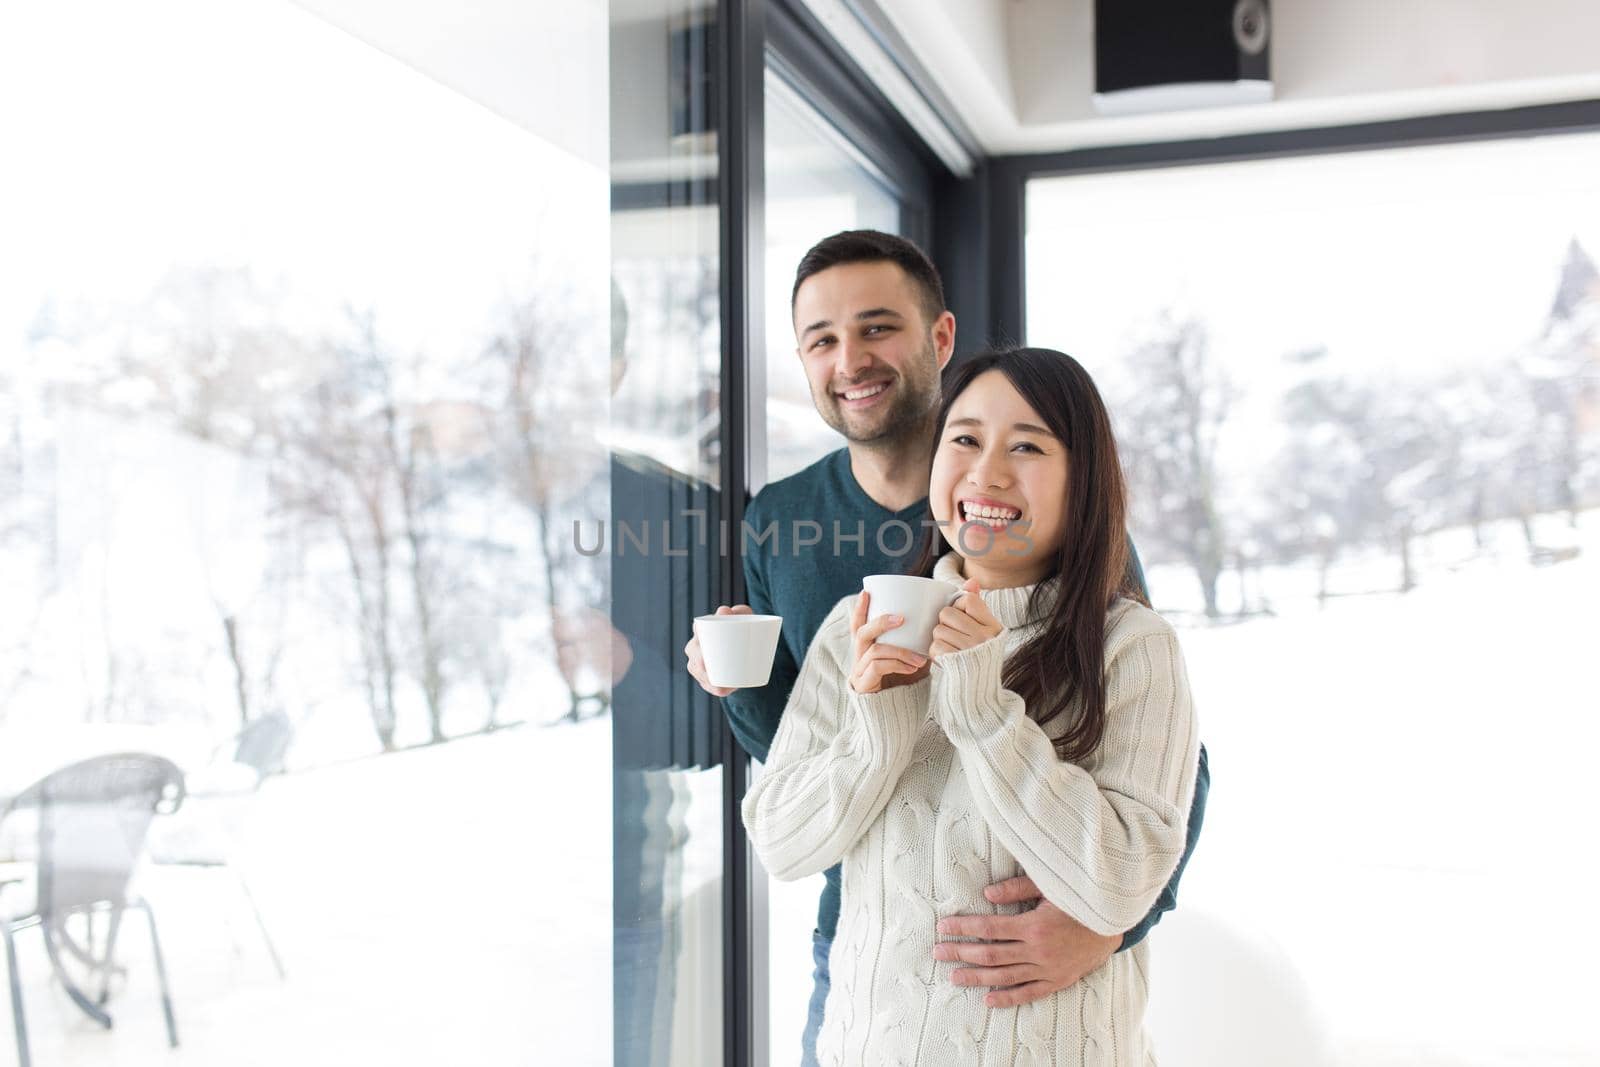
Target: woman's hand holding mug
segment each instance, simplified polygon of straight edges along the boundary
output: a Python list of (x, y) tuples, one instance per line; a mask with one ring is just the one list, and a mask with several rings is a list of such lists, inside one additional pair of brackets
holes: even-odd
[(978, 580), (970, 577), (964, 585), (962, 595), (951, 604), (941, 610), (929, 651), (930, 658), (936, 658), (946, 653), (964, 651), (1000, 634), (1004, 628), (982, 599)]
[(858, 595), (850, 620), (852, 638), (853, 664), (848, 684), (858, 693), (866, 694), (918, 682), (929, 675), (929, 658), (913, 651), (877, 642), (877, 638), (901, 625), (905, 620), (897, 615), (885, 615), (868, 622), (869, 594), (864, 591)]

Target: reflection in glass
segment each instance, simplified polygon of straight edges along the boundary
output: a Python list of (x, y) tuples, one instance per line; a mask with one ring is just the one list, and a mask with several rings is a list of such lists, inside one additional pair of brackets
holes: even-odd
[[(1072, 352), (1093, 369), (1112, 401), (1135, 504), (1133, 528), (1158, 610), (1179, 623), (1219, 783), (1177, 912), (1159, 926), (1163, 975), (1150, 1018), (1159, 1044), (1201, 1047), (1200, 1033), (1267, 1034), (1281, 1062), (1310, 1062), (1288, 1051), (1319, 1035), (1338, 1064), (1582, 1062), (1600, 1055), (1584, 1006), (1592, 983), (1584, 962), (1600, 931), (1588, 908), (1565, 913), (1547, 937), (1483, 936), (1511, 921), (1507, 903), (1546, 894), (1581, 894), (1600, 871), (1586, 840), (1591, 756), (1600, 733), (1592, 708), (1590, 589), (1600, 588), (1600, 152), (1600, 136), (1588, 134), (1039, 180), (1028, 186), (1028, 340)], [(1538, 996), (1520, 996), (1500, 976), (1540, 974)], [(1210, 991), (1223, 989), (1250, 1017), (1231, 1016)], [(1223, 1044), (1221, 1063), (1253, 1058)], [(1375, 951), (1404, 965), (1374, 965)]]
[(715, 37), (712, 11), (665, 0), (612, 9), (611, 395), (606, 434), (610, 455), (611, 527), (607, 534), (611, 621), (626, 650), (614, 693), (613, 848), (614, 1063), (631, 1067), (715, 1067), (722, 1059), (723, 752), (720, 706), (685, 671), (683, 647), (692, 639), (692, 619), (732, 600), (719, 586), (721, 339), (717, 149), (710, 84)]

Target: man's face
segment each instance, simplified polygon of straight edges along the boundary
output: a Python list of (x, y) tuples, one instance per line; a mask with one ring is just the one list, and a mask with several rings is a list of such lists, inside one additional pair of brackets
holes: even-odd
[(833, 428), (853, 442), (892, 440), (920, 430), (939, 401), (940, 373), (954, 349), (954, 318), (945, 311), (930, 325), (913, 281), (897, 264), (885, 261), (838, 265), (807, 278), (795, 296), (794, 317), (799, 353), (819, 415)]

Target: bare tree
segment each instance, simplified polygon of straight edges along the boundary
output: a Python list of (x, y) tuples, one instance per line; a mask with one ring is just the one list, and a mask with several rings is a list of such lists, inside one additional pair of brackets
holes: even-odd
[[(204, 264), (174, 268), (159, 282), (144, 301), (125, 316), (118, 353), (107, 368), (105, 382), (119, 384), (117, 408), (168, 418), (177, 429), (199, 440), (220, 443), (246, 453), (267, 428), (269, 412), (307, 387), (315, 356), (285, 329), (281, 295), (262, 284), (248, 268)], [(102, 387), (102, 400), (113, 393)]]
[(1340, 547), (1366, 542), (1381, 544), (1398, 555), (1400, 566), (1399, 590), (1408, 591), (1417, 584), (1413, 547), (1416, 536), (1442, 525), (1450, 515), (1454, 491), (1460, 480), (1459, 447), (1435, 395), (1439, 382), (1357, 381), (1329, 366), (1303, 380), (1284, 396), (1284, 417), (1292, 429), (1289, 473), (1303, 487), (1295, 497), (1311, 516), (1319, 537), (1333, 538), (1333, 543), (1321, 551), (1323, 572)]
[(610, 653), (609, 626), (602, 627), (603, 579), (596, 571), (596, 559), (578, 554), (569, 542), (572, 509), (594, 477), (603, 457), (595, 432), (604, 417), (603, 387), (595, 388), (608, 368), (602, 351), (584, 357), (586, 338), (574, 316), (561, 311), (555, 295), (548, 292), (505, 308), (499, 324), (484, 351), (483, 364), (497, 398), (493, 430), (502, 482), (535, 522), (535, 548), (542, 568), (544, 605), (557, 663), (568, 690), (567, 720), (577, 720), (585, 703), (594, 705), (597, 713), (609, 706), (608, 677), (603, 665)]
[(1600, 270), (1575, 237), (1569, 244), (1555, 296), (1540, 339), (1518, 358), (1517, 365), (1536, 420), (1535, 430), (1544, 447), (1544, 475), (1557, 507), (1565, 511), (1574, 526), (1583, 502), (1583, 481), (1589, 468), (1596, 464), (1596, 444), (1600, 442)]
[(1125, 363), (1127, 383), (1116, 405), (1119, 443), (1132, 487), (1141, 546), (1149, 545), (1153, 555), (1181, 559), (1193, 569), (1200, 584), (1207, 617), (1220, 617), (1216, 585), (1229, 556), (1228, 535), (1218, 509), (1219, 476), (1217, 451), (1220, 434), (1239, 393), (1212, 352), (1205, 325), (1196, 318), (1177, 318), (1168, 312), (1157, 321), (1148, 340), (1138, 346)]
[(362, 668), (362, 683), (376, 734), (384, 751), (394, 750), (397, 721), (396, 693), (398, 666), (395, 650), (395, 610), (391, 585), (395, 517), (383, 402), (387, 371), (368, 350), (337, 344), (328, 346), (326, 372), (299, 407), (287, 410), (274, 426), (280, 452), (273, 474), (273, 494), (280, 506), (333, 533), (346, 565)]
[(423, 513), (428, 504), (424, 498), (423, 467), (433, 457), (427, 426), (412, 426), (407, 433), (400, 430), (393, 404), (385, 410), (386, 439), (390, 461), (395, 471), (405, 537), (409, 552), (408, 571), (418, 634), (422, 686), (428, 714), (431, 740), (436, 743), (444, 740), (443, 720), (446, 685), (440, 636), (436, 623), (435, 586), (437, 575), (433, 566), (430, 531)]
[[(451, 619), (461, 612), (470, 559), (447, 565), (452, 480), (471, 480), (483, 488), (483, 478), (472, 473), (490, 447), (487, 436), (462, 441), (462, 428), (482, 424), (482, 405), (426, 402), (401, 376), (405, 360), (380, 336), (372, 313), (348, 310), (345, 336), (327, 345), (329, 365), (300, 417), (282, 427), (284, 458), (277, 483), (279, 500), (333, 534), (346, 563), (362, 655), (363, 682), (375, 729), (385, 750), (393, 749), (398, 720), (397, 691), (403, 675), (414, 677), (423, 699), (430, 743), (446, 741), (445, 720), (454, 662), (465, 660), (451, 646), (467, 636)], [(442, 448), (440, 435), (457, 439)]]
[(446, 740), (443, 725), (447, 684), (443, 633), (438, 624), (441, 572), (436, 560), (435, 538), (430, 517), (444, 505), (445, 481), (440, 475), (438, 458), (433, 445), (433, 432), (416, 402), (403, 403), (394, 381), (395, 357), (381, 346), (371, 312), (356, 317), (355, 331), (363, 362), (374, 369), (372, 376), (379, 404), (380, 452), (395, 490), (400, 528), (407, 549), (406, 574), (416, 630), (415, 653), (428, 720), (430, 741), (436, 743)]
[[(170, 269), (141, 302), (116, 318), (115, 331), (81, 310), (69, 315), (52, 308), (38, 320), (82, 343), (87, 332), (116, 337), (97, 377), (67, 390), (74, 402), (112, 413), (165, 423), (184, 436), (236, 454), (242, 462), (266, 462), (269, 439), (280, 409), (307, 387), (317, 356), (283, 326), (282, 295), (263, 285), (248, 268), (199, 263)], [(236, 546), (226, 543), (214, 547), (220, 558), (205, 560), (222, 652), (232, 672), (235, 706), (241, 725), (251, 720), (257, 695), (250, 661), (253, 644), (262, 658), (264, 673), (259, 681), (270, 686), (270, 667), (281, 655), (282, 633), (251, 634), (242, 603), (217, 594), (211, 567), (228, 567), (225, 557)]]
[(50, 500), (35, 484), (41, 477), (34, 472), (44, 459), (23, 431), (21, 385), (0, 369), (0, 577), (11, 594), (3, 625), (4, 645), (0, 647), (0, 721), (30, 675), (34, 639), (47, 599), (55, 586), (54, 537)]

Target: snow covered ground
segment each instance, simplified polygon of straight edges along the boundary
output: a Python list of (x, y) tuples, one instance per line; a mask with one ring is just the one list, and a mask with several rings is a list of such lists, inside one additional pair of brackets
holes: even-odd
[[(222, 871), (157, 868), (146, 878), (146, 894), (156, 908), (177, 1014), (181, 1048), (166, 1049), (145, 932), (130, 926), (120, 941), (130, 973), (110, 1006), (117, 1028), (101, 1032), (50, 986), (38, 932), (19, 933), (28, 1020), (37, 1065), (196, 1065), (220, 1067), (483, 1064), (527, 1065), (610, 1064), (611, 1020), (610, 723), (600, 720), (551, 731), (529, 727), (268, 780), (259, 796), (247, 835), (247, 877), (289, 972), (279, 981), (236, 884)], [(0, 1049), (11, 1043), (9, 1015), (0, 1025)]]
[[(1582, 545), (1580, 557), (1550, 567), (1531, 567), (1505, 530), (1495, 531), (1504, 553), (1464, 562), (1460, 537), (1431, 546), (1441, 562), (1412, 593), (1347, 599), (1236, 625), (1185, 631), (1183, 642), (1215, 778), (1203, 839), (1183, 886), (1182, 907), (1279, 946), (1306, 985), (1335, 1063), (1349, 1065), (1550, 1065), (1600, 1062), (1600, 1041), (1587, 1017), (1593, 990), (1588, 961), (1600, 947), (1600, 921), (1584, 902), (1600, 871), (1590, 840), (1600, 709), (1592, 669), (1600, 609), (1600, 515), (1589, 513), (1578, 531), (1552, 523), (1540, 532), (1546, 543)], [(1182, 1011), (1183, 990), (1161, 987), (1161, 937), (1157, 933), (1157, 1014)], [(1183, 1065), (1185, 1050), (1166, 1048), (1163, 1063)]]
[[(1413, 593), (1346, 598), (1182, 635), (1215, 780), (1202, 843), (1183, 885), (1182, 908), (1153, 934), (1156, 1000), (1151, 1017), (1167, 1067), (1325, 1063), (1342, 1067), (1557, 1067), (1600, 1062), (1600, 1040), (1589, 1021), (1589, 960), (1600, 947), (1600, 925), (1585, 895), (1600, 877), (1589, 828), (1600, 706), (1592, 680), (1600, 574), (1600, 515), (1570, 534), (1580, 557), (1536, 568), (1515, 553), (1430, 567)], [(122, 937), (129, 975), (111, 1005), (118, 1028), (100, 1032), (50, 987), (36, 931), (19, 935), (35, 1061), (41, 1065), (604, 1064), (611, 1062), (610, 723), (600, 720), (552, 728), (525, 726), (429, 748), (295, 772), (266, 782), (246, 836), (249, 880), (290, 972), (277, 979), (236, 886), (218, 871), (156, 870), (146, 884), (160, 920), (183, 1046), (166, 1050), (143, 931), (131, 926)], [(718, 774), (691, 775), (682, 897), (687, 902), (674, 1063), (704, 1067), (696, 1041), (715, 1042), (716, 908), (720, 850)], [(809, 941), (820, 879), (771, 888), (772, 1063), (793, 1063), (810, 983)], [(1285, 1034), (1298, 1028), (1318, 1053), (1285, 1057)]]

